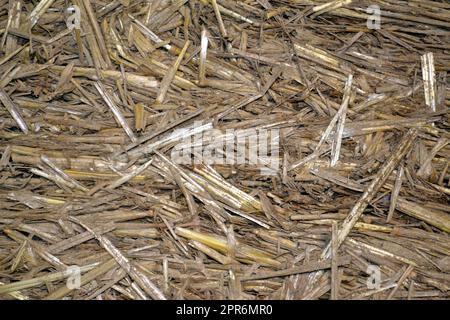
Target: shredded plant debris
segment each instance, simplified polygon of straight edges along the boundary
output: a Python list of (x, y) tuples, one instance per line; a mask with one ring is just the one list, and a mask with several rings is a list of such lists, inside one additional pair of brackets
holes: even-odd
[(283, 299), (450, 299), (450, 82), (450, 2), (443, 0), (314, 0), (152, 0), (0, 0), (0, 300), (55, 299), (138, 300)]

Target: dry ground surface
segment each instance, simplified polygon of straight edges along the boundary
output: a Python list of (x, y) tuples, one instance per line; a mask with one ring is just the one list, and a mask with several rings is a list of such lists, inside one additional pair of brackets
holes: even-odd
[[(0, 0), (0, 299), (449, 299), (450, 293), (449, 119), (450, 7), (449, 1), (413, 0), (409, 1), (209, 0), (69, 0)], [(216, 161), (224, 154), (237, 155), (236, 135), (252, 132), (269, 141), (270, 154), (255, 153), (255, 137), (248, 137), (247, 151), (239, 160), (208, 162), (209, 140), (202, 139), (188, 156), (188, 163), (180, 163), (174, 156), (180, 145), (214, 130), (215, 141), (231, 141), (231, 150), (221, 145), (213, 149)]]

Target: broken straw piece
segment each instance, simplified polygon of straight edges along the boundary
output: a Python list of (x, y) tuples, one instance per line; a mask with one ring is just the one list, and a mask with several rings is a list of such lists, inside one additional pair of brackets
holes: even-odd
[(43, 0), (34, 8), (29, 17), (30, 23), (30, 28), (31, 28), (36, 24), (39, 19), (45, 12), (53, 3), (56, 0)]
[(190, 44), (190, 43), (189, 39), (185, 44), (178, 57), (173, 66), (169, 69), (161, 82), (161, 84), (160, 89), (156, 98), (156, 104), (160, 104), (164, 101), (166, 94), (173, 79), (181, 63), (188, 48)]
[(331, 158), (331, 167), (335, 167), (339, 159), (343, 133), (345, 122), (347, 110), (350, 98), (352, 84), (353, 76), (354, 75), (350, 74), (345, 85), (343, 101), (340, 108), (338, 112), (338, 121), (336, 129), (336, 135), (332, 145)]
[(436, 84), (435, 73), (434, 60), (434, 56), (432, 52), (429, 52), (421, 56), (422, 69), (422, 73), (424, 88), (426, 105), (431, 108), (432, 112), (436, 112)]
[(46, 156), (45, 155), (41, 155), (40, 160), (48, 166), (58, 175), (67, 182), (69, 187), (73, 188), (76, 188), (84, 192), (88, 192), (88, 189), (67, 174), (62, 170)]
[(152, 163), (153, 159), (150, 159), (150, 160), (133, 170), (129, 173), (124, 175), (110, 184), (107, 188), (108, 189), (114, 189), (118, 187), (124, 183), (130, 180), (144, 171), (148, 168), (151, 163)]
[(116, 120), (122, 127), (125, 131), (126, 133), (132, 141), (133, 142), (137, 142), (137, 139), (131, 128), (128, 123), (125, 119), (121, 112), (105, 89), (101, 82), (96, 82), (94, 85), (112, 112)]
[(27, 125), (21, 115), (18, 109), (7, 93), (1, 88), (0, 89), (0, 100), (8, 111), (12, 117), (16, 122), (23, 133), (27, 134), (29, 131)]
[(200, 86), (204, 85), (206, 78), (206, 62), (207, 54), (208, 42), (208, 38), (206, 29), (203, 29), (201, 35), (201, 47), (199, 63), (199, 84)]
[(210, 0), (214, 10), (219, 25), (219, 29), (221, 33), (223, 38), (227, 38), (228, 37), (227, 32), (224, 25), (220, 12), (217, 2), (217, 0)]
[(145, 129), (146, 123), (144, 105), (141, 103), (139, 103), (134, 106), (135, 125), (135, 129), (138, 131), (141, 131)]
[(336, 0), (331, 2), (330, 2), (320, 5), (313, 7), (312, 11), (313, 9), (314, 14), (311, 15), (311, 19), (312, 17), (313, 19), (319, 15), (340, 8), (345, 5), (349, 4), (353, 1), (351, 0)]

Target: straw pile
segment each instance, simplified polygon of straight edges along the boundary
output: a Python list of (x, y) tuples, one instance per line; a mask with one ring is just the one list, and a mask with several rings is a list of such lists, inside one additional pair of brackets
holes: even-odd
[[(449, 114), (450, 95), (447, 74), (450, 68), (450, 4), (446, 1), (257, 0), (253, 1), (209, 0), (120, 0), (108, 1), (86, 0), (0, 0), (0, 299), (445, 299), (450, 297)], [(232, 129), (279, 130), (279, 170), (270, 176), (264, 172), (265, 162), (258, 158), (257, 165), (205, 163), (181, 164), (172, 160), (171, 153), (184, 138), (212, 129), (223, 134)], [(381, 19), (376, 19), (377, 7), (381, 8)]]

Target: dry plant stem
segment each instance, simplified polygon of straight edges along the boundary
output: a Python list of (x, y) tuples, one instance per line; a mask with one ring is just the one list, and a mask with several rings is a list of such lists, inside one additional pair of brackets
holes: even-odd
[[(9, 293), (14, 291), (18, 291), (29, 288), (34, 287), (40, 286), (46, 283), (60, 280), (65, 279), (73, 274), (69, 270), (64, 271), (56, 272), (41, 277), (37, 277), (32, 279), (15, 282), (7, 285), (0, 285), (0, 294)], [(99, 264), (97, 263), (89, 265), (80, 267), (80, 272), (84, 272), (89, 271), (95, 268)]]
[(159, 91), (155, 101), (158, 105), (159, 104), (163, 103), (170, 85), (183, 59), (190, 44), (190, 41), (186, 41), (180, 53), (173, 66), (169, 69), (164, 77), (161, 82)]
[[(28, 297), (24, 295), (19, 292), (15, 291), (17, 292), (9, 292), (7, 295), (14, 299), (21, 300), (29, 300), (29, 297)], [(0, 286), (5, 284), (1, 282), (0, 281)]]
[[(124, 76), (120, 71), (112, 70), (97, 70), (93, 68), (81, 67), (73, 67), (73, 75), (79, 77), (86, 77), (93, 80), (99, 80), (99, 77), (109, 80), (119, 80)], [(135, 87), (141, 88), (141, 87), (149, 89), (152, 88), (156, 88), (158, 85), (158, 81), (156, 81), (154, 77), (146, 76), (130, 72), (125, 72), (125, 78), (126, 82)], [(50, 66), (49, 69), (56, 72), (60, 72), (64, 69), (60, 66)]]
[[(101, 52), (104, 53), (108, 52), (100, 27), (98, 24), (95, 14), (91, 5), (91, 0), (82, 0), (83, 4), (84, 7), (88, 15), (89, 21), (91, 24), (94, 31), (95, 35), (99, 48)], [(108, 55), (107, 54), (103, 54), (101, 58), (105, 59), (107, 69), (111, 64), (111, 62)]]
[(388, 300), (392, 299), (398, 290), (403, 284), (404, 282), (414, 269), (414, 266), (409, 265), (408, 267), (402, 275), (394, 289), (390, 292), (387, 298), (387, 300)]
[(0, 101), (8, 111), (19, 127), (22, 131), (23, 133), (27, 134), (29, 131), (28, 127), (15, 104), (4, 90), (4, 89), (0, 88)]
[(396, 208), (396, 204), (400, 190), (402, 186), (402, 181), (404, 173), (404, 171), (403, 166), (400, 166), (398, 170), (398, 171), (394, 187), (391, 194), (391, 200), (386, 222), (391, 222), (394, 212)]
[(313, 18), (315, 18), (320, 15), (330, 11), (335, 10), (342, 7), (342, 6), (350, 4), (353, 0), (333, 0), (335, 1), (328, 2), (324, 4), (315, 6), (311, 10), (315, 13), (310, 16)]
[(421, 57), (422, 69), (422, 73), (426, 104), (429, 108), (430, 107), (432, 112), (436, 112), (436, 81), (435, 74), (434, 57), (433, 53), (429, 52), (422, 56)]
[(111, 242), (110, 240), (103, 236), (95, 233), (93, 230), (84, 223), (73, 217), (72, 216), (71, 220), (83, 226), (87, 230), (94, 234), (96, 238), (101, 244), (116, 261), (130, 276), (133, 280), (137, 282), (140, 287), (152, 298), (158, 300), (166, 300), (166, 298), (159, 288), (130, 262)]
[(348, 106), (350, 98), (352, 82), (353, 80), (353, 75), (349, 75), (349, 76), (345, 85), (343, 101), (340, 108), (338, 112), (339, 115), (336, 130), (336, 135), (334, 141), (333, 139), (331, 154), (331, 167), (335, 167), (339, 159), (342, 140), (342, 136), (344, 128), (347, 111)]
[(143, 172), (149, 167), (153, 160), (154, 159), (150, 159), (150, 160), (133, 170), (132, 172), (125, 174), (120, 178), (113, 182), (108, 186), (105, 188), (110, 189), (114, 189), (120, 186)]
[(145, 118), (146, 112), (145, 114), (144, 105), (141, 103), (139, 103), (134, 106), (134, 107), (135, 127), (136, 131), (140, 131), (144, 130), (146, 125), (145, 122)]
[(338, 230), (337, 224), (335, 221), (332, 225), (332, 229), (331, 252), (331, 294), (330, 296), (331, 300), (337, 300), (339, 296), (339, 290), (338, 267), (338, 244), (337, 240)]
[[(92, 281), (103, 274), (107, 272), (113, 268), (117, 265), (116, 261), (113, 259), (111, 259), (99, 265), (85, 274), (81, 276), (80, 283), (80, 287)], [(51, 293), (44, 298), (46, 300), (55, 300), (62, 299), (72, 291), (75, 289), (71, 288), (70, 289), (67, 285), (63, 285), (56, 290)]]
[(402, 212), (406, 214), (430, 224), (446, 232), (450, 232), (450, 218), (448, 214), (440, 211), (422, 207), (414, 203), (400, 197), (397, 201), (397, 209)]
[(214, 9), (215, 14), (219, 24), (219, 28), (222, 36), (223, 38), (227, 38), (227, 32), (224, 25), (217, 2), (217, 0), (211, 0), (211, 3)]
[(70, 186), (78, 189), (84, 192), (88, 192), (88, 189), (81, 184), (79, 182), (72, 178), (68, 175), (55, 164), (46, 156), (45, 155), (41, 155), (41, 161), (43, 162), (50, 167), (53, 171), (59, 175), (60, 175), (60, 177), (68, 182)]
[(206, 76), (206, 62), (207, 56), (208, 42), (208, 38), (206, 29), (203, 29), (201, 35), (201, 47), (199, 63), (199, 78), (198, 76), (199, 85), (202, 86), (205, 84)]
[(23, 45), (12, 52), (8, 54), (7, 54), (2, 58), (0, 60), (0, 66), (6, 63), (18, 54), (24, 49), (29, 46), (27, 45)]
[(112, 112), (115, 118), (118, 123), (124, 130), (133, 143), (134, 142), (138, 141), (134, 133), (126, 120), (117, 106), (114, 102), (111, 97), (107, 92), (105, 88), (102, 84), (101, 82), (97, 82), (96, 81), (95, 86), (97, 90), (104, 100)]
[[(417, 129), (410, 129), (398, 144), (397, 149), (393, 152), (388, 161), (384, 164), (358, 201), (352, 208), (352, 209), (342, 224), (338, 231), (336, 242), (336, 246), (339, 248), (368, 205), (394, 169), (410, 149), (417, 136)], [(308, 282), (307, 292), (311, 292), (312, 289), (323, 274), (322, 272), (310, 274)], [(330, 257), (331, 251), (331, 247), (329, 243), (321, 254), (321, 259), (326, 259)]]
[[(227, 243), (227, 241), (221, 237), (215, 237), (211, 235), (205, 234), (182, 228), (176, 228), (176, 233), (183, 237), (200, 242), (216, 250), (226, 253), (230, 251), (231, 249)], [(273, 259), (264, 252), (260, 250), (246, 246), (242, 245), (239, 250), (242, 255), (247, 259), (253, 260), (259, 263), (266, 265), (274, 266), (278, 267), (279, 263)]]
[(30, 14), (29, 17), (30, 28), (31, 28), (35, 26), (39, 19), (46, 11), (55, 1), (56, 0), (41, 0), (33, 10)]

